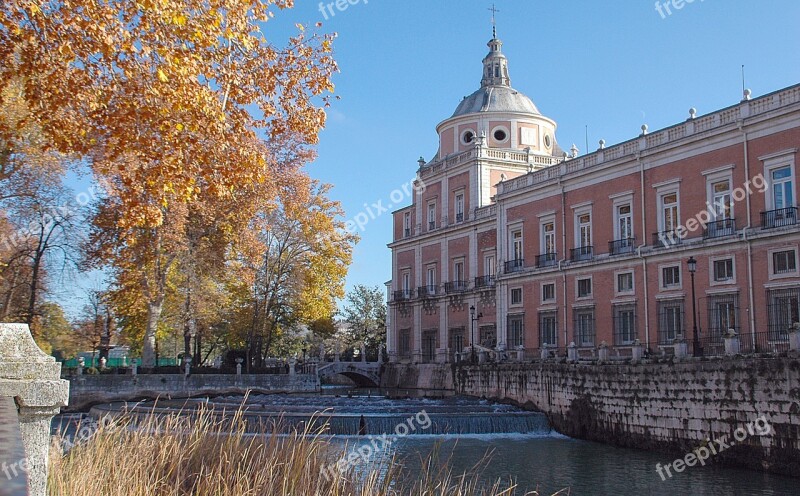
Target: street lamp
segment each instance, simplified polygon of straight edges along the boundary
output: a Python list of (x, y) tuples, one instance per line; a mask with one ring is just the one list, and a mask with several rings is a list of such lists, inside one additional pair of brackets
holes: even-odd
[(688, 269), (691, 275), (692, 295), (693, 325), (693, 356), (698, 357), (703, 357), (703, 351), (700, 345), (697, 322), (696, 302), (695, 279), (695, 273), (697, 269), (697, 262), (692, 255), (687, 261)]
[(475, 329), (475, 322), (481, 318), (482, 318), (482, 313), (479, 313), (476, 318), (475, 312), (476, 310), (474, 305), (470, 305), (471, 327), (471, 348), (472, 354), (471, 352), (472, 357), (471, 359), (473, 364), (476, 362), (474, 333)]

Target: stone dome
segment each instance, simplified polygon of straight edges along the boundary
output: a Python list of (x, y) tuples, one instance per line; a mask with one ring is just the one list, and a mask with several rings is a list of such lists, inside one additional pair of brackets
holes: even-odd
[(452, 117), (457, 117), (465, 115), (486, 112), (506, 112), (523, 113), (541, 115), (538, 109), (530, 98), (514, 89), (508, 86), (486, 86), (481, 88), (463, 100), (456, 109)]

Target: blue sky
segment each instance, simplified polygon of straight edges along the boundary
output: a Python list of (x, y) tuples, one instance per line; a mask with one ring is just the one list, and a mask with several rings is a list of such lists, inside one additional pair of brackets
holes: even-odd
[[(671, 15), (660, 15), (653, 0), (578, 1), (574, 0), (496, 0), (498, 36), (503, 40), (514, 88), (530, 96), (543, 114), (558, 122), (557, 140), (565, 150), (575, 143), (584, 154), (585, 129), (588, 125), (589, 149), (594, 150), (602, 137), (610, 145), (637, 136), (645, 122), (652, 131), (687, 119), (689, 107), (696, 107), (700, 115), (737, 103), (742, 97), (741, 65), (745, 64), (747, 86), (757, 96), (800, 82), (800, 2), (789, 0), (695, 0), (676, 10), (669, 0)], [(334, 185), (331, 196), (342, 203), (349, 219), (365, 210), (364, 204), (391, 203), (391, 193), (413, 178), (420, 155), (429, 160), (437, 150), (436, 124), (450, 116), (461, 99), (479, 88), (482, 61), (491, 35), (491, 0), (355, 0), (326, 20), (316, 0), (298, 0), (296, 8), (280, 12), (265, 28), (268, 39), (280, 44), (295, 29), (293, 24), (323, 22), (322, 32), (338, 32), (334, 53), (342, 71), (334, 79), (339, 100), (334, 102), (318, 148), (318, 159), (308, 167), (312, 176)], [(381, 285), (391, 277), (391, 257), (386, 245), (391, 239), (391, 216), (386, 213), (364, 226), (347, 281), (348, 290), (356, 284)]]

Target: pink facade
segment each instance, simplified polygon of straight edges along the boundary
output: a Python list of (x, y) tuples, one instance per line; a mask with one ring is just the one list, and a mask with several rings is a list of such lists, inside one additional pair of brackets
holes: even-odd
[[(797, 154), (800, 149), (800, 85), (709, 114), (582, 156), (560, 154), (554, 136), (543, 139), (555, 125), (531, 110), (527, 101), (518, 104), (526, 111), (472, 109), (465, 99), (465, 111), (486, 112), (478, 120), (456, 114), (438, 128), (462, 133), (477, 121), (486, 126), (474, 131), (487, 137), (460, 149), (457, 155), (441, 154), (418, 171), (428, 188), (409, 208), (395, 212), (388, 348), (392, 360), (449, 361), (470, 349), (474, 338), (479, 352), (502, 358), (548, 354), (594, 356), (606, 348), (612, 357), (628, 357), (637, 345), (653, 353), (673, 353), (683, 344), (711, 355), (723, 351), (725, 335), (738, 334), (743, 349), (760, 353), (788, 349), (788, 332), (800, 319), (800, 227), (798, 220)], [(426, 225), (405, 237), (404, 213), (410, 209)], [(524, 139), (541, 143), (541, 149), (531, 145), (524, 155), (508, 153), (523, 140), (522, 127), (529, 127)], [(514, 134), (501, 143), (492, 133), (501, 127)], [(434, 229), (428, 229), (429, 203), (436, 202)], [(693, 286), (688, 259), (696, 261)], [(415, 285), (403, 288), (409, 272)], [(432, 280), (426, 275), (432, 266), (437, 276)]]

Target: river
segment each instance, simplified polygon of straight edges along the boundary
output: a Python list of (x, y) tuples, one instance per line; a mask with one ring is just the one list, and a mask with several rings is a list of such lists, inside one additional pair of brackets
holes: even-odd
[[(347, 394), (332, 390), (322, 395), (255, 395), (247, 399), (247, 412), (262, 417), (281, 416), (287, 423), (299, 425), (315, 418), (315, 412), (326, 412), (319, 422), (328, 422), (332, 439), (354, 452), (360, 450), (364, 458), (376, 463), (393, 456), (401, 460), (411, 473), (418, 472), (421, 460), (437, 448), (441, 459), (448, 459), (455, 473), (467, 471), (483, 459), (481, 478), (487, 482), (513, 479), (521, 490), (539, 490), (539, 494), (548, 495), (567, 488), (570, 495), (768, 495), (800, 495), (800, 480), (740, 469), (705, 466), (690, 467), (679, 473), (671, 471), (671, 478), (662, 470), (663, 477), (656, 471), (657, 463), (663, 467), (675, 458), (659, 453), (620, 448), (568, 438), (551, 430), (545, 415), (476, 399), (462, 398), (422, 399), (416, 398), (391, 399), (378, 395)], [(243, 402), (241, 396), (210, 399), (216, 408), (234, 410)], [(158, 403), (161, 408), (184, 408), (183, 401)], [(202, 403), (208, 400), (189, 400)]]

